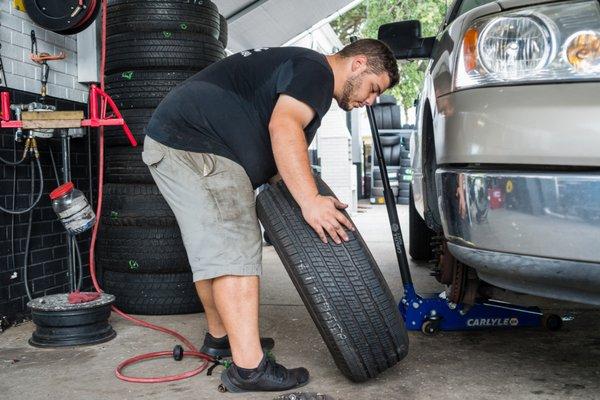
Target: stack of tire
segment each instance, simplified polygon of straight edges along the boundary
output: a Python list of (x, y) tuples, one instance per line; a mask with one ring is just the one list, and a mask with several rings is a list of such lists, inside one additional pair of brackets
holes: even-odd
[(401, 119), (401, 111), (394, 96), (390, 95), (381, 95), (376, 103), (372, 107), (376, 122), (379, 130), (397, 130), (402, 128)]
[(189, 264), (175, 217), (156, 186), (147, 166), (142, 161), (144, 130), (155, 108), (172, 88), (214, 62), (224, 58), (227, 35), (227, 23), (211, 1), (166, 0), (108, 0), (107, 29), (107, 55), (105, 72), (105, 89), (115, 102), (138, 142), (138, 147), (131, 147), (121, 127), (109, 127), (105, 129), (105, 159), (104, 202), (96, 253), (96, 263), (102, 274), (102, 283), (105, 291), (116, 296), (116, 305), (125, 312), (147, 315), (163, 315), (201, 312), (202, 307), (195, 290)]
[(397, 204), (408, 205), (409, 203), (409, 194), (410, 184), (412, 180), (412, 172), (410, 156), (409, 154), (410, 150), (410, 133), (406, 133), (402, 132), (400, 135), (401, 139), (400, 164), (400, 171), (398, 175), (398, 187), (399, 189), (397, 199)]
[[(397, 204), (408, 204), (410, 182), (412, 178), (411, 162), (409, 156), (409, 144), (410, 132), (402, 127), (400, 115), (400, 108), (396, 103), (396, 99), (390, 95), (382, 95), (373, 107), (373, 111), (380, 136), (381, 143), (384, 150), (390, 183)], [(371, 180), (371, 203), (382, 203), (384, 194), (383, 184), (375, 150), (373, 146)]]

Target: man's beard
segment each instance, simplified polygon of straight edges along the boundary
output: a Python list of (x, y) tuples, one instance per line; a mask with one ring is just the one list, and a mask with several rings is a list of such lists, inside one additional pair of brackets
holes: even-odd
[(349, 79), (345, 82), (341, 98), (337, 104), (345, 111), (349, 111), (353, 108), (350, 104), (350, 98), (354, 93), (356, 88), (361, 86), (363, 79), (364, 72), (360, 74), (360, 75), (348, 78)]

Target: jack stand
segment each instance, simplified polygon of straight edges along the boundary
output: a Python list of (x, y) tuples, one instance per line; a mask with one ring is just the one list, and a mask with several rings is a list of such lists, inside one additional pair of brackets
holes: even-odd
[(395, 201), (390, 183), (374, 114), (371, 106), (366, 106), (375, 149), (383, 183), (385, 202), (389, 219), (397, 258), (404, 289), (404, 295), (398, 307), (405, 321), (406, 329), (411, 330), (419, 330), (427, 334), (434, 334), (441, 330), (467, 330), (487, 328), (499, 328), (530, 327), (543, 325), (550, 330), (558, 330), (562, 325), (562, 320), (559, 316), (551, 314), (544, 316), (538, 307), (522, 307), (502, 302), (491, 300), (469, 306), (455, 304), (446, 299), (445, 292), (438, 296), (424, 297), (418, 295), (415, 291), (408, 263)]
[(491, 300), (475, 304), (471, 306), (458, 305), (447, 300), (444, 291), (438, 295), (423, 297), (416, 294), (414, 287), (411, 285), (404, 288), (405, 294), (399, 305), (399, 310), (405, 321), (407, 330), (421, 331), (425, 334), (432, 335), (440, 331), (470, 330), (496, 328), (536, 327), (542, 326), (551, 331), (559, 330), (562, 325), (562, 320), (558, 315), (552, 314), (544, 315), (538, 307), (522, 307), (499, 301)]

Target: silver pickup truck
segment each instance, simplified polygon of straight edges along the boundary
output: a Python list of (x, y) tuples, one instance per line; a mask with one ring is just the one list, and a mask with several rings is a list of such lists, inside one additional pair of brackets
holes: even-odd
[(596, 0), (565, 1), (521, 0), (458, 0), (450, 7), (438, 36), (430, 38), (421, 38), (419, 21), (406, 21), (383, 25), (379, 32), (380, 39), (388, 43), (399, 59), (429, 59), (419, 103), (417, 119), (418, 128), (411, 140), (413, 178), (410, 208), (410, 253), (414, 259), (425, 260), (440, 251), (438, 279), (454, 287), (454, 299), (461, 300), (476, 292), (467, 282), (474, 276), (492, 285), (518, 292), (571, 301), (600, 305), (600, 2)]

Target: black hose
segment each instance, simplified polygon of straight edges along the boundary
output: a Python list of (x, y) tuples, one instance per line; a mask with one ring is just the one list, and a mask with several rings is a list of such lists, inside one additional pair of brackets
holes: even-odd
[[(11, 245), (12, 263), (12, 267), (16, 270), (16, 265), (15, 242), (14, 238), (15, 230), (15, 216), (13, 213), (11, 216)], [(16, 200), (17, 178), (17, 171), (16, 166), (13, 170), (13, 179), (12, 202), (12, 209), (15, 209), (16, 205)], [(16, 141), (13, 141), (13, 159), (16, 160), (17, 153), (16, 148)]]
[[(15, 161), (13, 162), (3, 159), (5, 158), (0, 157), (0, 161), (6, 164), (11, 166), (15, 166), (19, 165), (25, 161), (26, 157), (26, 153), (25, 151), (22, 157), (19, 161)], [(16, 159), (16, 154), (14, 158)]]
[(77, 256), (78, 264), (78, 278), (76, 287), (76, 291), (78, 291), (81, 289), (83, 278), (83, 265), (80, 251), (78, 242), (75, 238), (74, 243), (75, 251)]
[[(32, 297), (28, 284), (28, 267), (29, 249), (31, 234), (33, 210), (29, 210), (28, 226), (24, 258), (23, 273), (23, 281), (28, 299), (31, 301)], [(30, 168), (32, 176), (31, 183), (30, 201), (34, 200), (33, 199), (34, 187), (34, 170), (33, 159), (30, 164)], [(39, 165), (39, 158), (38, 163)]]
[[(14, 209), (10, 210), (0, 206), (0, 211), (2, 211), (14, 215), (18, 215), (23, 214), (32, 210), (39, 202), (42, 196), (44, 187), (43, 180), (43, 174), (41, 164), (39, 158), (36, 158), (37, 165), (39, 174), (40, 185), (39, 192), (35, 201), (33, 201), (29, 207), (24, 209), (18, 210)], [(32, 188), (31, 191), (30, 201), (32, 201), (33, 196), (35, 189), (34, 185), (35, 175), (33, 167), (33, 160), (31, 163), (32, 168), (31, 175)]]

